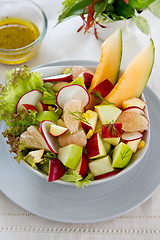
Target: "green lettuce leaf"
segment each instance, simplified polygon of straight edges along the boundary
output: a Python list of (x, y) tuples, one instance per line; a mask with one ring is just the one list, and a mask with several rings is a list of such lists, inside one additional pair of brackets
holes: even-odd
[(70, 168), (61, 178), (62, 181), (71, 182), (71, 183), (75, 183), (75, 186), (78, 188), (84, 188), (85, 184), (86, 186), (90, 185), (91, 181), (94, 179), (94, 175), (91, 173), (88, 174), (84, 180), (78, 173), (74, 171), (70, 171)]
[(11, 114), (16, 112), (16, 107), (17, 103), (21, 96), (27, 92), (35, 89), (39, 90), (43, 85), (43, 81), (40, 73), (30, 73), (30, 71), (28, 67), (27, 66), (23, 66), (22, 68), (13, 69), (7, 72), (6, 77), (6, 85), (2, 86), (1, 90), (0, 91), (0, 120), (8, 121), (5, 117), (6, 112)]

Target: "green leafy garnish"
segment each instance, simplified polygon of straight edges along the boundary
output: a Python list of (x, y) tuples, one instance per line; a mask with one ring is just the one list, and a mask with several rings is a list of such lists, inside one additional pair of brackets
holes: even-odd
[(74, 117), (74, 120), (79, 120), (83, 122), (88, 124), (89, 126), (90, 124), (87, 120), (83, 113), (78, 111), (75, 111), (73, 112), (68, 109), (67, 110), (69, 113), (70, 114)]
[(114, 121), (112, 121), (106, 124), (103, 125), (107, 127), (108, 127), (109, 132), (111, 132), (112, 136), (118, 136), (118, 131), (115, 126)]
[(103, 97), (100, 92), (101, 91), (94, 90), (93, 89), (90, 93), (92, 97), (93, 97), (99, 101), (99, 103), (103, 102), (104, 100), (105, 104), (113, 104), (113, 105), (115, 104), (108, 101), (104, 98)]
[(73, 171), (70, 172), (70, 168), (61, 178), (62, 181), (71, 182), (71, 183), (75, 183), (76, 187), (79, 188), (84, 188), (85, 185), (88, 186), (94, 178), (94, 175), (91, 173), (88, 174), (84, 180), (77, 172)]
[(150, 32), (149, 26), (146, 19), (144, 21), (140, 15), (141, 12), (147, 9), (149, 9), (156, 17), (160, 17), (160, 0), (66, 0), (62, 3), (63, 7), (60, 14), (58, 19), (58, 23), (59, 23), (68, 18), (74, 16), (80, 16), (83, 22), (82, 26), (79, 27), (78, 32), (84, 29), (84, 34), (91, 28), (93, 28), (96, 38), (98, 38), (98, 32), (97, 34), (96, 24), (103, 28), (106, 27), (102, 24), (105, 23), (121, 20), (133, 19), (138, 27), (143, 33), (147, 34), (151, 33)]

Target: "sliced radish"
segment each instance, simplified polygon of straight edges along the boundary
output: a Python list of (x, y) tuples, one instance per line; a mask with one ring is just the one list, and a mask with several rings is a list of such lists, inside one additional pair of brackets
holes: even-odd
[(71, 82), (73, 77), (71, 73), (67, 74), (64, 74), (56, 75), (48, 77), (43, 78), (43, 81), (46, 82), (55, 82), (60, 81), (67, 82)]
[(63, 82), (56, 82), (52, 87), (53, 90), (57, 92), (62, 88), (68, 85), (70, 83), (65, 82), (61, 81)]
[(79, 85), (75, 84), (67, 86), (64, 87), (58, 92), (56, 101), (57, 101), (58, 106), (63, 109), (65, 103), (72, 100), (72, 99), (79, 100), (80, 100), (82, 104), (82, 108), (84, 108), (88, 105), (90, 98), (88, 93), (86, 89), (83, 87)]
[(58, 141), (56, 137), (55, 137), (50, 134), (50, 128), (52, 124), (55, 124), (51, 121), (45, 120), (46, 121), (42, 121), (40, 124), (40, 130), (49, 148), (53, 153), (57, 154), (60, 147)]
[(124, 109), (123, 110), (123, 111), (128, 112), (136, 112), (142, 115), (146, 114), (145, 113), (145, 112), (142, 108), (134, 106), (130, 107), (128, 107)]
[(22, 96), (19, 100), (16, 106), (16, 110), (17, 112), (21, 111), (23, 103), (24, 104), (29, 104), (35, 106), (36, 106), (39, 101), (41, 100), (43, 95), (42, 92), (41, 92), (37, 90), (32, 90), (28, 92), (23, 95)]
[(53, 136), (57, 137), (62, 135), (68, 131), (70, 129), (61, 126), (55, 125), (57, 124), (52, 124), (50, 127), (50, 134)]
[(129, 142), (127, 141), (132, 141), (140, 139), (144, 136), (143, 135), (141, 132), (123, 132), (121, 136), (122, 140), (126, 141)]

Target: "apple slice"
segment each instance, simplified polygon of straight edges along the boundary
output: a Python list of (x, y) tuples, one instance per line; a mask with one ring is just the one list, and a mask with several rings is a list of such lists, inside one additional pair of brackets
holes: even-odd
[(59, 148), (58, 158), (64, 165), (65, 166), (71, 169), (75, 170), (75, 169), (77, 166), (82, 156), (82, 154), (83, 148), (80, 146), (74, 144), (70, 144), (65, 147), (61, 148)]
[(58, 119), (58, 116), (57, 112), (51, 111), (41, 111), (43, 112), (39, 112), (36, 117), (36, 120), (39, 122), (41, 122), (45, 120), (51, 121), (55, 123), (57, 123)]
[(50, 159), (50, 164), (49, 173), (48, 182), (55, 181), (59, 179), (66, 173), (66, 169), (64, 165), (62, 163), (58, 158), (53, 158), (55, 159)]
[(122, 140), (128, 142), (128, 141), (132, 141), (140, 139), (144, 136), (143, 135), (141, 132), (123, 132), (121, 136)]
[(124, 143), (122, 142), (120, 143), (113, 149), (112, 160), (112, 167), (115, 168), (123, 168), (127, 166), (131, 159), (133, 152), (131, 148)]
[(134, 153), (137, 151), (139, 143), (140, 143), (141, 139), (136, 139), (138, 140), (128, 141), (126, 144), (127, 146), (131, 148)]
[(50, 134), (55, 137), (61, 136), (62, 135), (68, 131), (70, 129), (63, 127), (59, 126), (55, 124), (52, 124), (50, 127)]
[(137, 97), (136, 97), (129, 99), (122, 102), (122, 108), (126, 109), (124, 108), (126, 108), (135, 106), (140, 108), (143, 109), (145, 108), (146, 104), (143, 100)]
[(115, 122), (115, 121), (118, 117), (121, 114), (122, 110), (118, 108), (113, 105), (98, 105), (94, 107), (96, 108), (95, 109), (98, 114), (100, 120), (102, 124), (106, 124), (110, 123)]
[(87, 110), (84, 114), (83, 112), (84, 118), (85, 116), (86, 121), (81, 121), (81, 125), (83, 129), (84, 129), (87, 134), (89, 130), (93, 130), (93, 132), (95, 131), (96, 123), (97, 123), (98, 115), (97, 113), (91, 110)]
[(145, 111), (141, 108), (134, 106), (130, 107), (128, 107), (124, 109), (123, 110), (123, 111), (128, 112), (137, 112), (139, 114), (144, 115), (145, 113)]
[(64, 74), (56, 75), (48, 77), (43, 77), (43, 81), (46, 83), (47, 82), (56, 82), (60, 81), (67, 82), (71, 82), (73, 77), (71, 73), (67, 74)]
[(57, 92), (62, 88), (66, 86), (68, 86), (69, 83), (67, 82), (62, 82), (64, 81), (60, 82), (56, 82), (52, 87), (53, 90)]
[(93, 77), (93, 74), (92, 74), (88, 72), (83, 72), (78, 76), (81, 77), (83, 80), (84, 84), (87, 89), (90, 87)]
[(53, 123), (54, 124), (52, 121), (45, 120), (47, 121), (42, 121), (40, 124), (40, 130), (44, 139), (46, 142), (49, 148), (53, 153), (58, 154), (58, 151), (60, 147), (58, 143), (58, 141), (56, 137), (55, 137), (50, 134), (50, 127)]
[(117, 169), (115, 170), (110, 172), (100, 175), (94, 177), (94, 180), (98, 180), (109, 177), (113, 176), (117, 174), (121, 171), (121, 169)]
[(82, 155), (81, 159), (79, 163), (74, 171), (78, 173), (78, 174), (82, 176), (82, 178), (85, 178), (87, 174), (89, 167), (89, 161), (87, 157), (83, 152)]
[(36, 111), (37, 113), (37, 110), (35, 106), (30, 104), (22, 104), (21, 107), (22, 110), (24, 110), (28, 113), (30, 111)]
[(111, 172), (114, 170), (111, 164), (111, 159), (109, 155), (108, 156), (101, 158), (98, 159), (93, 161), (89, 162), (89, 168), (90, 170), (94, 175), (95, 176), (101, 175), (106, 173)]
[(102, 128), (102, 136), (101, 134), (102, 139), (115, 146), (119, 143), (122, 130), (122, 124), (120, 123), (113, 123), (115, 124), (111, 124), (103, 125)]
[(36, 106), (39, 101), (41, 100), (43, 95), (42, 92), (41, 92), (37, 90), (32, 90), (28, 92), (23, 95), (22, 96), (19, 100), (16, 106), (16, 110), (17, 112), (21, 111), (22, 105), (23, 104), (29, 104), (35, 106)]
[(106, 155), (106, 150), (102, 141), (98, 132), (96, 133), (94, 133), (90, 139), (89, 138), (86, 145), (87, 151), (87, 157), (90, 159), (94, 159), (100, 157), (102, 157)]
[(61, 89), (60, 90), (57, 95), (57, 99), (56, 100), (59, 107), (63, 109), (65, 103), (72, 100), (72, 99), (79, 100), (80, 100), (82, 104), (82, 108), (84, 108), (88, 105), (90, 98), (88, 93), (86, 89), (83, 87), (79, 85), (74, 84), (72, 85), (66, 86)]
[(149, 122), (147, 118), (144, 116), (136, 112), (127, 112), (123, 111), (119, 116), (116, 121), (116, 123), (122, 123), (122, 129), (126, 132), (135, 132), (139, 131), (142, 132), (146, 130), (148, 130), (148, 126)]
[(32, 165), (33, 164), (40, 163), (43, 159), (42, 158), (44, 153), (44, 149), (40, 149), (38, 150), (30, 151), (26, 157), (25, 159), (28, 163)]
[(105, 98), (111, 91), (114, 87), (114, 85), (107, 79), (105, 79), (105, 80), (101, 82), (95, 87), (93, 89), (90, 93), (91, 100), (87, 107), (87, 109), (93, 109), (95, 105), (96, 105), (100, 104), (103, 100), (99, 97), (98, 96), (99, 93), (101, 97), (102, 95), (102, 98)]
[(39, 101), (36, 105), (36, 110), (37, 108), (38, 112), (48, 111), (48, 106), (51, 106), (47, 104), (45, 104), (41, 101)]

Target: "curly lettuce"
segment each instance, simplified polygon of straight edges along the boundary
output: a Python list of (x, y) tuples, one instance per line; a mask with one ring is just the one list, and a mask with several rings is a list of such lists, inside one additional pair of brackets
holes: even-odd
[(43, 81), (40, 73), (31, 73), (29, 68), (26, 66), (21, 67), (23, 68), (12, 69), (6, 73), (6, 85), (2, 86), (1, 90), (0, 91), (0, 120), (5, 120), (7, 124), (8, 122), (8, 115), (11, 114), (16, 113), (16, 106), (21, 96), (30, 91), (35, 89), (39, 90), (41, 89), (43, 85)]

